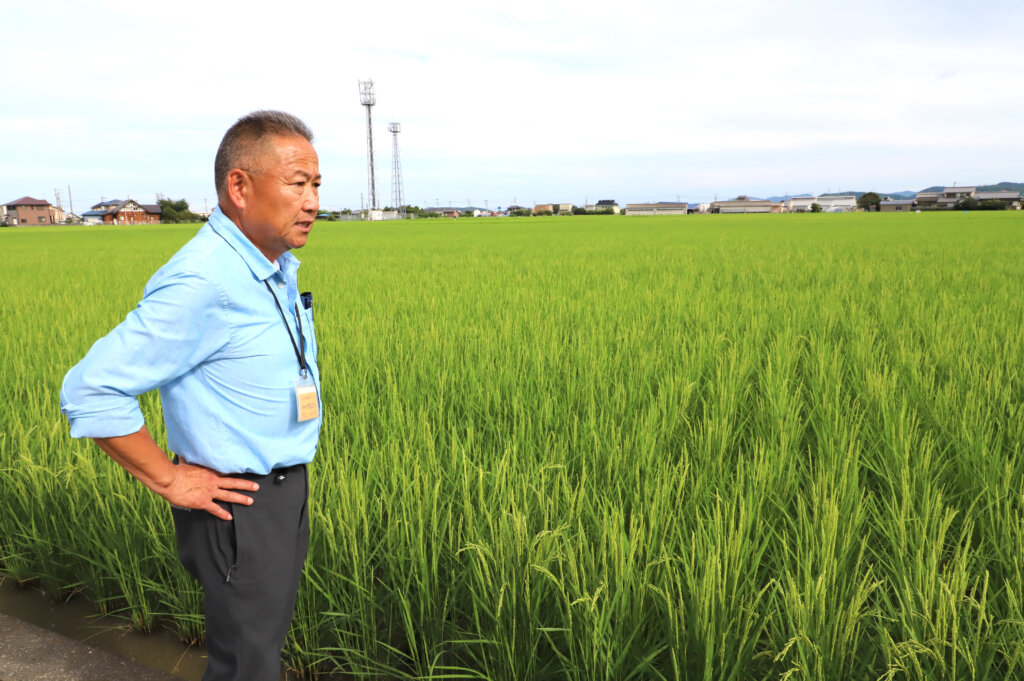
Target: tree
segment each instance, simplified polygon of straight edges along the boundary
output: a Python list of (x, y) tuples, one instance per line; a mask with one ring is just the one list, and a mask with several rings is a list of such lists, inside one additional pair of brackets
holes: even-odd
[(822, 208), (820, 204), (816, 202), (815, 202), (811, 204), (810, 208), (810, 212), (814, 213), (818, 213), (822, 212)]
[(967, 211), (979, 209), (980, 205), (979, 201), (972, 197), (968, 197), (961, 200), (954, 205), (954, 209)]
[(865, 211), (878, 211), (881, 199), (880, 195), (875, 192), (867, 192), (857, 199), (857, 203), (858, 207)]
[(202, 217), (190, 211), (187, 200), (181, 199), (176, 201), (168, 199), (158, 199), (158, 204), (161, 209), (160, 221), (163, 223), (169, 223), (173, 224), (182, 223), (194, 223), (203, 221)]
[(572, 213), (575, 215), (586, 215), (587, 211), (584, 207), (580, 206), (575, 206), (573, 209)]

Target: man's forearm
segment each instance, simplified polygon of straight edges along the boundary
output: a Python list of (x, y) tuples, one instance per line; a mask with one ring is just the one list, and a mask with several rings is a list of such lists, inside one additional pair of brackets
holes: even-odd
[(168, 458), (166, 454), (155, 442), (149, 433), (148, 428), (144, 427), (135, 433), (126, 436), (99, 438), (93, 438), (97, 445), (110, 457), (148, 488), (159, 495), (164, 497), (175, 476), (174, 465)]

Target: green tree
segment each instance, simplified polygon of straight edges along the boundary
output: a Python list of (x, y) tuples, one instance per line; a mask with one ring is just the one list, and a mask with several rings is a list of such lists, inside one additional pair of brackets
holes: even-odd
[(810, 208), (810, 212), (814, 213), (818, 213), (822, 212), (822, 208), (820, 204), (816, 202), (812, 203)]
[(881, 199), (880, 195), (875, 192), (867, 192), (857, 199), (857, 203), (858, 207), (865, 211), (878, 211)]
[(575, 215), (586, 215), (587, 211), (584, 207), (580, 206), (575, 206), (573, 209), (572, 213)]
[(161, 209), (160, 222), (173, 224), (182, 223), (188, 223), (203, 222), (202, 217), (190, 211), (187, 201), (184, 199), (177, 200), (165, 199), (159, 199), (158, 204)]

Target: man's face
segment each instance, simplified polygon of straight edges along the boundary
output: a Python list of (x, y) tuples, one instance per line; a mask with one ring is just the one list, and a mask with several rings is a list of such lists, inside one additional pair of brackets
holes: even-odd
[(310, 142), (300, 136), (270, 137), (269, 151), (262, 159), (262, 170), (249, 174), (249, 190), (245, 206), (241, 212), (241, 230), (268, 259), (273, 261), (286, 251), (304, 246), (319, 209), (318, 189), (321, 182), (317, 155)]

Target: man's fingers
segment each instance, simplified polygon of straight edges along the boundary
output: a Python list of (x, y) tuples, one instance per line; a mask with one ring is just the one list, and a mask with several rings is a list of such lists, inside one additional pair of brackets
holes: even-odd
[(254, 502), (252, 498), (235, 492), (228, 492), (222, 491), (215, 496), (215, 499), (228, 503), (246, 505), (250, 505)]
[(217, 504), (211, 501), (202, 509), (207, 511), (216, 517), (222, 520), (228, 521), (232, 520), (232, 515), (226, 510)]
[(227, 476), (220, 476), (218, 482), (218, 486), (223, 489), (236, 489), (257, 492), (260, 486), (252, 481), (241, 478)]

